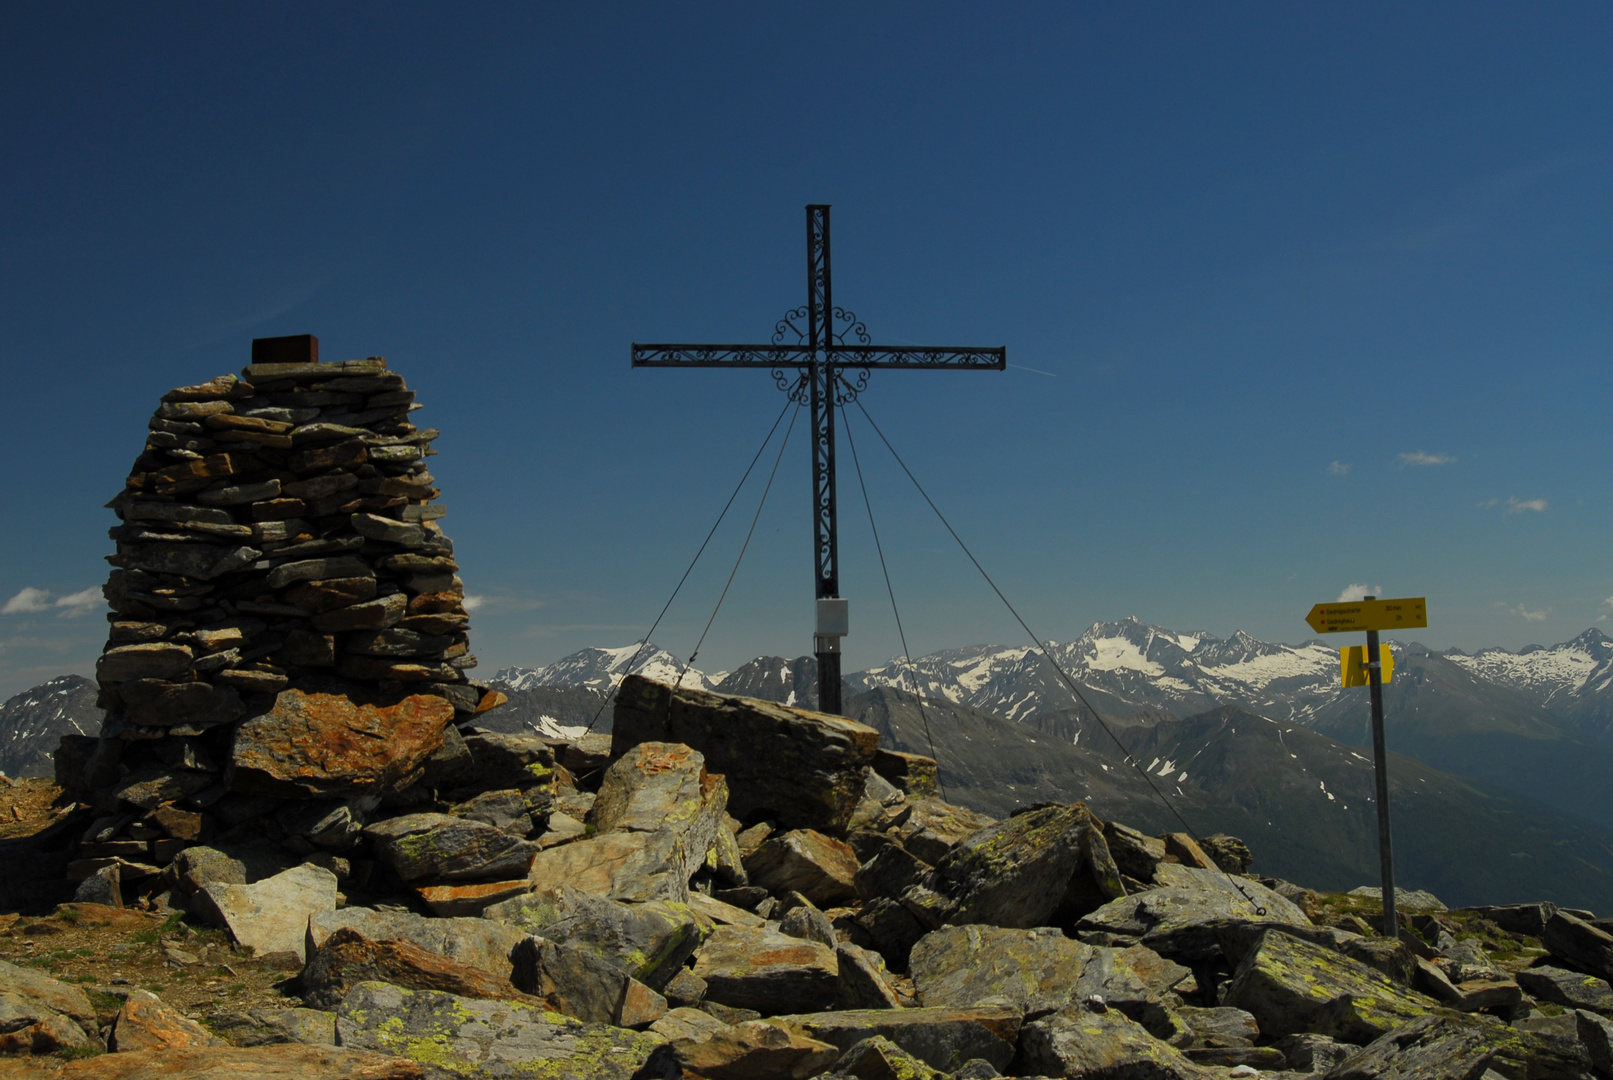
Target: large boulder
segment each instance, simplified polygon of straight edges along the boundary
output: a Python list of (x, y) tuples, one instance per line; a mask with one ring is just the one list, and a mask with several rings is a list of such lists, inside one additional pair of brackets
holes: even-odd
[(1191, 974), (1190, 969), (1167, 959), (1145, 946), (1137, 945), (1124, 948), (1096, 947), (1086, 963), (1072, 995), (1073, 1002), (1079, 1003), (1096, 996), (1140, 1022), (1155, 1023), (1159, 1017), (1159, 1006), (1171, 992)]
[(627, 901), (664, 900), (688, 902), (688, 880), (703, 866), (723, 827), (729, 792), (723, 776), (707, 772), (703, 755), (684, 745), (650, 742), (630, 748), (608, 768), (588, 817), (596, 832), (592, 837), (542, 851), (533, 861), (528, 877), (538, 891), (550, 891), (564, 884), (594, 894)]
[(727, 777), (731, 813), (744, 821), (771, 820), (786, 828), (810, 828), (834, 835), (843, 834), (863, 793), (865, 770), (874, 762), (879, 736), (874, 729), (844, 718), (792, 708), (764, 701), (667, 686), (630, 674), (618, 688), (612, 732), (612, 757), (619, 757), (641, 742), (681, 742), (704, 755), (706, 767)]
[(1343, 1041), (1365, 1044), (1438, 1008), (1435, 1001), (1397, 985), (1376, 970), (1326, 948), (1274, 930), (1265, 932), (1258, 947), (1245, 956), (1226, 992), (1223, 1003), (1255, 1015), (1262, 1033), (1271, 1038), (1304, 1032), (1327, 1035)]
[(810, 829), (803, 829), (772, 836), (744, 861), (744, 867), (752, 883), (777, 895), (797, 891), (819, 907), (828, 907), (855, 897), (858, 862), (856, 853), (843, 842)]
[(795, 1080), (819, 1074), (840, 1055), (838, 1048), (803, 1035), (783, 1025), (767, 1021), (747, 1021), (731, 1026), (699, 1010), (680, 1007), (650, 1025), (650, 1031), (668, 1039), (685, 1071), (709, 1080)]
[(1133, 939), (1170, 958), (1190, 965), (1213, 961), (1221, 951), (1216, 931), (1227, 923), (1264, 922), (1310, 926), (1310, 921), (1297, 905), (1252, 880), (1240, 879), (1237, 883), (1252, 897), (1252, 901), (1238, 892), (1192, 886), (1159, 888), (1117, 899), (1083, 916), (1076, 924), (1077, 932), (1098, 932)]
[(979, 925), (944, 927), (925, 936), (913, 947), (908, 963), (917, 999), (922, 1006), (965, 1008), (993, 999), (1007, 999), (1023, 1012), (1046, 1012), (1067, 1005), (1085, 966), (1095, 953), (1094, 947), (1069, 939), (1054, 928), (1016, 929)]
[(258, 955), (292, 951), (300, 961), (306, 960), (306, 932), (311, 915), (336, 909), (338, 881), (333, 872), (312, 864), (303, 864), (251, 885), (208, 884), (192, 898), (192, 907), (208, 920), (226, 928), (240, 945), (251, 947)]
[(999, 1005), (968, 1008), (918, 1008), (895, 1010), (849, 1010), (777, 1017), (777, 1021), (820, 1041), (837, 1046), (843, 1051), (872, 1036), (884, 1037), (933, 1068), (951, 1073), (974, 1059), (984, 1059), (1000, 1072), (1007, 1069), (1013, 1058), (1020, 1032), (1022, 1015), (1016, 1007)]
[(224, 1042), (147, 990), (134, 989), (129, 993), (115, 1019), (109, 1042), (109, 1048), (118, 1053), (196, 1046), (220, 1046)]
[(691, 899), (687, 876), (691, 857), (671, 830), (657, 833), (619, 832), (596, 836), (541, 850), (533, 859), (527, 877), (535, 892), (551, 892), (564, 884), (591, 894), (626, 902), (661, 900), (687, 904)]
[(545, 1075), (583, 1080), (678, 1080), (682, 1072), (670, 1047), (659, 1036), (567, 1018), (521, 1002), (475, 1000), (441, 992), (409, 990), (372, 981), (355, 986), (337, 1009), (337, 1034), (342, 1046), (380, 1051), (420, 1062), (429, 1080), (460, 1080), (464, 1077), (511, 1078)]
[(798, 1012), (812, 1012), (830, 1007), (836, 1000), (839, 982), (836, 952), (818, 943), (787, 936), (768, 927), (719, 926), (698, 952), (693, 974), (706, 982), (706, 1000), (767, 1015)]
[(324, 797), (379, 793), (411, 783), (423, 765), (443, 744), (443, 730), (454, 716), (453, 706), (442, 697), (423, 694), (406, 696), (392, 704), (369, 704), (344, 695), (313, 693), (291, 688), (281, 691), (270, 710), (245, 719), (234, 731), (226, 777), (233, 791), (284, 797)]
[[(834, 1077), (881, 1078), (888, 1080), (944, 1080), (945, 1074), (940, 1073), (884, 1036), (876, 1035), (855, 1044), (840, 1056), (829, 1075)], [(991, 1073), (996, 1073), (988, 1064)]]
[(1585, 1009), (1613, 1017), (1613, 987), (1607, 980), (1547, 965), (1520, 970), (1515, 979), (1523, 990), (1540, 1000), (1574, 1009)]
[(373, 941), (402, 941), (443, 956), (460, 964), (477, 968), (508, 981), (511, 971), (511, 951), (528, 935), (519, 928), (490, 920), (463, 917), (431, 918), (400, 910), (377, 910), (361, 907), (350, 907), (313, 915), (307, 922), (307, 953), (311, 955), (339, 930), (350, 929)]
[(517, 948), (514, 955), (514, 981), (517, 986), (541, 1000), (546, 1008), (587, 1022), (628, 1027), (647, 1026), (668, 1012), (666, 999), (632, 977), (617, 964), (581, 948), (533, 937)]
[(678, 973), (706, 935), (706, 928), (687, 905), (653, 900), (628, 905), (562, 885), (549, 894), (532, 893), (491, 906), (482, 913), (484, 919), (511, 931), (533, 935), (581, 949), (622, 968), (626, 973), (655, 990), (661, 990)]
[(920, 859), (932, 865), (939, 862), (951, 849), (968, 837), (997, 822), (987, 815), (931, 797), (912, 799), (904, 806), (894, 835), (904, 848)]
[(1146, 1029), (1117, 1010), (1101, 1009), (1095, 1012), (1077, 1004), (1025, 1025), (1019, 1036), (1018, 1074), (1078, 1078), (1136, 1077), (1142, 1080), (1199, 1080), (1208, 1074), (1176, 1048), (1152, 1037)]
[(520, 997), (507, 974), (501, 975), (450, 959), (444, 955), (400, 939), (375, 941), (350, 928), (343, 928), (326, 938), (322, 945), (311, 953), (299, 979), (305, 1002), (312, 1007), (326, 1009), (336, 1006), (359, 982), (378, 981), (405, 988), (441, 991), (465, 997), (488, 999), (511, 999)]
[(1328, 1080), (1419, 1080), (1436, 1077), (1442, 1080), (1480, 1080), (1488, 1071), (1496, 1056), (1494, 1046), (1488, 1043), (1480, 1026), (1453, 1017), (1429, 1015), (1388, 1032), (1346, 1059), (1327, 1074)]
[(1613, 981), (1613, 935), (1602, 929), (1564, 911), (1558, 910), (1548, 920), (1541, 936), (1543, 945), (1555, 956), (1567, 961), (1573, 966), (1604, 979)]
[(365, 827), (364, 835), (374, 842), (377, 856), (404, 882), (423, 880), (461, 881), (465, 880), (510, 879), (528, 871), (531, 860), (540, 850), (539, 845), (480, 821), (434, 813), (417, 813), (384, 820)]
[(1065, 806), (1055, 804), (1026, 812), (976, 831), (937, 862), (932, 887), (947, 902), (934, 910), (940, 921), (955, 924), (983, 923), (1001, 927), (1028, 928), (1046, 925), (1060, 917), (1068, 921), (1126, 894), (1102, 833), (1102, 824), (1081, 803)]

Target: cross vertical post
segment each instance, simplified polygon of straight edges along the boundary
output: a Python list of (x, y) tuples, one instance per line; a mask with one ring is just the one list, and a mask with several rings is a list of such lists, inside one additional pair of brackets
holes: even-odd
[[(807, 252), (807, 305), (790, 310), (776, 325), (771, 344), (632, 344), (631, 361), (633, 367), (740, 367), (769, 369), (777, 386), (797, 402), (810, 406), (814, 537), (814, 591), (817, 602), (814, 647), (818, 672), (818, 710), (838, 715), (842, 708), (840, 639), (849, 632), (845, 601), (840, 598), (835, 471), (835, 407), (855, 401), (875, 368), (921, 368), (952, 370), (1004, 370), (1007, 351), (1002, 347), (875, 346), (857, 315), (833, 304), (828, 203), (806, 206)], [(799, 374), (786, 377), (785, 369), (795, 369)], [(784, 342), (793, 333), (794, 345)]]
[[(813, 454), (813, 492), (815, 593), (818, 601), (839, 598), (837, 515), (834, 455), (834, 423), (835, 381), (832, 350), (832, 291), (829, 204), (813, 204), (806, 207), (808, 245), (809, 343), (814, 355), (809, 369)], [(820, 711), (838, 715), (842, 710), (840, 635), (834, 633), (820, 614), (815, 627), (814, 652), (817, 663)]]

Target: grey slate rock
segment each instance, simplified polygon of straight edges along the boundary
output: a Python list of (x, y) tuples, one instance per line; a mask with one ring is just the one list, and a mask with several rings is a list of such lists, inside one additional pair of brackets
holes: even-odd
[(1134, 1077), (1149, 1080), (1200, 1080), (1206, 1073), (1179, 1050), (1152, 1037), (1147, 1030), (1117, 1010), (1091, 1011), (1077, 1005), (1026, 1024), (1019, 1036), (1019, 1052), (1015, 1064), (1016, 1074), (1080, 1078)]
[(1383, 974), (1320, 946), (1274, 931), (1267, 931), (1258, 948), (1250, 952), (1239, 965), (1221, 1003), (1252, 1013), (1266, 1037), (1275, 1037), (1306, 1032), (1328, 1035), (1346, 1042), (1367, 1043), (1432, 1011), (1436, 1002), (1393, 983)]
[(669, 1045), (658, 1036), (570, 1019), (519, 1002), (476, 1000), (433, 991), (411, 991), (374, 982), (356, 985), (337, 1009), (337, 1031), (339, 1044), (428, 1060), (422, 1062), (429, 1080), (462, 1080), (470, 1076), (492, 1080), (504, 1080), (547, 1075), (578, 1080), (679, 1080), (682, 1071)]
[(1495, 1051), (1478, 1025), (1451, 1016), (1426, 1016), (1386, 1033), (1330, 1070), (1325, 1080), (1426, 1080), (1437, 1077), (1441, 1080), (1480, 1080), (1495, 1059)]
[(979, 1057), (1001, 1071), (1009, 1068), (1020, 1036), (1021, 1014), (1011, 1006), (996, 1006), (965, 1009), (923, 1008), (892, 1010), (850, 1010), (779, 1017), (779, 1021), (800, 1029), (810, 1037), (845, 1050), (874, 1035), (883, 1036), (932, 1068), (948, 1073)]
[(1522, 989), (1537, 999), (1575, 1009), (1585, 1009), (1613, 1017), (1613, 985), (1604, 979), (1551, 966), (1541, 966), (1522, 970), (1516, 973), (1516, 981)]
[(881, 964), (877, 955), (850, 943), (839, 943), (836, 948), (839, 984), (835, 1005), (842, 1009), (872, 1009), (903, 1008), (901, 1002), (881, 972)]
[(1092, 946), (1067, 938), (1054, 928), (1017, 929), (978, 925), (946, 927), (926, 935), (911, 949), (909, 968), (918, 1000), (923, 1006), (969, 1007), (991, 999), (1007, 999), (1023, 1012), (1046, 1012), (1067, 1006), (1086, 965), (1096, 952)]
[(688, 906), (662, 900), (626, 904), (561, 886), (550, 893), (530, 893), (487, 907), (481, 917), (516, 931), (571, 945), (613, 963), (653, 989), (661, 990), (684, 969), (683, 965), (704, 939), (705, 929)]
[(375, 942), (401, 940), (468, 966), (479, 968), (501, 978), (509, 979), (512, 969), (511, 952), (528, 935), (518, 928), (480, 918), (460, 917), (428, 917), (405, 911), (348, 907), (337, 910), (317, 913), (308, 920), (306, 951), (311, 954), (339, 929), (350, 929)]
[(540, 850), (537, 844), (516, 837), (483, 822), (436, 813), (418, 813), (377, 822), (364, 829), (364, 835), (375, 843), (377, 856), (404, 882), (426, 879), (455, 880), (495, 880), (522, 877), (532, 857)]
[(1560, 909), (1548, 920), (1541, 937), (1542, 943), (1553, 955), (1565, 960), (1576, 967), (1613, 982), (1613, 935)]

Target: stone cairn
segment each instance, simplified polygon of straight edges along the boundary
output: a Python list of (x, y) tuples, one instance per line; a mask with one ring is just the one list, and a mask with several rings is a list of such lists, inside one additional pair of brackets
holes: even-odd
[(448, 807), (433, 800), (469, 782), (471, 745), (482, 746), (482, 772), (508, 772), (485, 743), (514, 755), (522, 810), (544, 813), (551, 753), (540, 741), (458, 731), (505, 697), (465, 675), (475, 664), (452, 543), (437, 523), (445, 513), (426, 461), (438, 431), (409, 423), (415, 395), (381, 357), (319, 364), (314, 343), (311, 362), (250, 364), (242, 372), (165, 393), (123, 491), (108, 504), (123, 522), (109, 533), (117, 545), (104, 593), (111, 607), (109, 640), (96, 668), (105, 722), (99, 738), (68, 738), (57, 752), (57, 780), (98, 811), (68, 872), (86, 896), (170, 890), (184, 878), (183, 850), (215, 837), (262, 847), (271, 864), (319, 854), (340, 879), (368, 872), (361, 829), (377, 816)]

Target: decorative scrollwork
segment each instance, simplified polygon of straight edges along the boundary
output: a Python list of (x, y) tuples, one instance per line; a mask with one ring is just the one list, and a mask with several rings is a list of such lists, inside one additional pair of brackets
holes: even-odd
[(808, 373), (804, 370), (798, 370), (787, 374), (783, 368), (774, 368), (769, 372), (775, 380), (777, 389), (787, 393), (790, 400), (797, 403), (804, 401), (808, 391)]
[(808, 307), (803, 305), (788, 312), (775, 324), (775, 328), (772, 338), (772, 343), (776, 345), (783, 344), (786, 334), (793, 333), (795, 337), (795, 344), (799, 345), (807, 340), (807, 332), (798, 325), (798, 320), (809, 319), (810, 312)]
[[(834, 306), (829, 324), (829, 336), (836, 345), (856, 344), (867, 345), (871, 344), (871, 338), (864, 323), (858, 319), (854, 313), (839, 306)], [(836, 322), (848, 324), (837, 332), (834, 328)], [(847, 342), (848, 335), (855, 338), (855, 342)]]
[(835, 372), (835, 404), (845, 405), (856, 401), (859, 394), (866, 389), (871, 375), (870, 368), (858, 368), (848, 369), (853, 373), (851, 381), (846, 378), (848, 368), (837, 368)]

